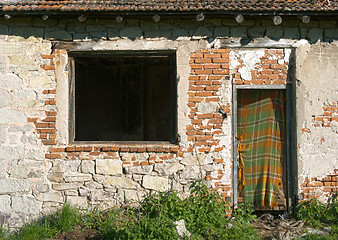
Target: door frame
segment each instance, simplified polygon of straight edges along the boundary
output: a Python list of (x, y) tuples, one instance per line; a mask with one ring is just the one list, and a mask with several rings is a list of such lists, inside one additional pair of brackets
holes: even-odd
[(286, 183), (285, 190), (286, 198), (287, 212), (291, 212), (294, 204), (294, 173), (293, 148), (293, 135), (295, 134), (293, 131), (294, 127), (293, 120), (293, 109), (292, 86), (291, 84), (281, 85), (239, 85), (233, 84), (232, 93), (232, 150), (232, 196), (231, 198), (232, 202), (232, 206), (237, 207), (238, 202), (237, 197), (238, 182), (237, 177), (238, 175), (237, 171), (238, 167), (237, 156), (237, 142), (236, 138), (237, 134), (237, 91), (246, 89), (257, 90), (285, 90), (286, 104), (286, 125), (285, 129), (286, 139), (285, 153), (286, 155), (284, 159), (286, 160), (284, 165), (286, 170)]

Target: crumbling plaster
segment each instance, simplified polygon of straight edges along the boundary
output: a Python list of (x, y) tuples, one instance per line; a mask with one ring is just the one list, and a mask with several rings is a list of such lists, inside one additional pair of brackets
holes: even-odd
[[(338, 168), (338, 151), (337, 147), (338, 137), (337, 121), (332, 121), (330, 127), (316, 126), (312, 123), (313, 116), (315, 116), (323, 114), (323, 106), (332, 104), (337, 101), (338, 91), (338, 47), (337, 43), (327, 44), (329, 43), (319, 43), (312, 45), (307, 43), (301, 45), (296, 48), (296, 69), (295, 73), (296, 87), (296, 100), (297, 144), (297, 156), (299, 183), (303, 183), (305, 177), (312, 178), (316, 177), (320, 178), (325, 176), (329, 173)], [(302, 129), (308, 129), (303, 132)]]
[[(4, 220), (9, 228), (15, 228), (41, 213), (56, 209), (66, 200), (83, 207), (89, 204), (110, 206), (125, 198), (136, 200), (155, 189), (167, 189), (170, 182), (175, 190), (188, 192), (191, 181), (211, 172), (209, 185), (214, 188), (217, 181), (221, 183), (224, 192), (231, 194), (231, 140), (232, 136), (231, 113), (222, 123), (222, 132), (215, 137), (223, 148), (220, 152), (198, 153), (186, 151), (190, 143), (186, 131), (189, 121), (188, 96), (191, 54), (199, 50), (204, 50), (209, 54), (216, 48), (230, 48), (231, 65), (229, 70), (237, 68), (239, 60), (246, 60), (240, 73), (244, 79), (250, 79), (250, 74), (262, 53), (262, 48), (294, 48), (296, 57), (295, 87), (296, 91), (297, 153), (298, 172), (295, 177), (301, 185), (305, 177), (320, 177), (328, 174), (337, 168), (337, 122), (333, 121), (329, 127), (315, 126), (312, 121), (314, 116), (323, 114), (323, 105), (337, 103), (337, 29), (335, 21), (312, 21), (309, 26), (296, 19), (291, 22), (299, 33), (290, 37), (290, 21), (285, 21), (282, 25), (273, 26), (270, 20), (245, 21), (240, 27), (233, 19), (207, 19), (203, 22), (187, 19), (169, 19), (154, 23), (150, 20), (127, 19), (121, 23), (107, 19), (89, 19), (83, 24), (74, 19), (55, 19), (51, 17), (46, 21), (36, 18), (17, 18), (8, 20), (0, 19), (0, 220)], [(76, 51), (155, 50), (175, 50), (177, 55), (178, 99), (178, 131), (182, 150), (167, 148), (170, 152), (152, 150), (141, 152), (132, 151), (104, 150), (105, 145), (96, 150), (93, 146), (79, 146), (91, 149), (74, 151), (72, 146), (68, 146), (69, 112), (69, 69), (67, 52), (59, 48), (54, 49), (56, 41), (77, 43)], [(218, 104), (225, 104), (230, 111), (232, 98), (232, 84), (228, 75), (221, 78), (221, 88), (215, 93), (220, 102), (196, 104), (197, 114), (217, 114)], [(54, 124), (45, 120), (47, 112), (50, 114), (55, 111), (56, 117), (56, 145), (43, 145), (44, 141), (35, 124)], [(252, 29), (255, 25), (265, 29), (259, 36), (254, 35)], [(334, 41), (330, 44), (319, 42), (313, 45), (317, 40)], [(48, 152), (49, 148), (57, 151), (59, 147), (63, 151), (57, 152)], [(254, 38), (247, 44), (241, 40)], [(56, 105), (45, 103), (55, 100)], [(310, 130), (302, 132), (303, 128)]]

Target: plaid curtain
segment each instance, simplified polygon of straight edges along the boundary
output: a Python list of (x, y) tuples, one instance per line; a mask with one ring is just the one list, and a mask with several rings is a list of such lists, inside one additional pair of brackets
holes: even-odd
[(238, 133), (237, 139), (239, 158), (239, 165), (238, 173), (239, 179), (239, 188), (244, 190), (245, 201), (251, 202), (254, 206), (265, 207), (272, 207), (277, 206), (277, 200), (279, 192), (281, 188), (283, 171), (282, 164), (283, 155), (284, 135), (285, 120), (284, 107), (285, 99), (283, 90), (239, 90), (238, 95), (237, 129)]

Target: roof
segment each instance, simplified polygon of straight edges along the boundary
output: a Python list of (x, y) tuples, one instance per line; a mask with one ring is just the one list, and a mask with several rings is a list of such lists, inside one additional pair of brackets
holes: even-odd
[(25, 12), (60, 11), (66, 12), (89, 11), (122, 12), (181, 12), (204, 11), (220, 12), (221, 11), (254, 11), (262, 12), (267, 11), (290, 12), (330, 12), (338, 10), (338, 0), (0, 0), (0, 10), (3, 11)]

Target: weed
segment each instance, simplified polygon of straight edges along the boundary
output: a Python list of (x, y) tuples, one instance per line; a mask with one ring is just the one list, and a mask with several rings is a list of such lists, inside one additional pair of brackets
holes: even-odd
[(253, 214), (254, 210), (253, 206), (251, 203), (247, 202), (246, 203), (242, 203), (238, 205), (238, 207), (234, 209), (233, 215), (235, 222), (239, 223), (240, 224), (250, 224), (251, 221), (255, 221), (257, 218), (257, 216)]
[(59, 213), (42, 217), (27, 224), (22, 227), (16, 232), (14, 232), (7, 237), (8, 240), (29, 240), (34, 239), (34, 240), (50, 238), (55, 236), (61, 232), (66, 232), (72, 230), (74, 226), (78, 224), (80, 220), (80, 216), (79, 212), (75, 208), (70, 206), (69, 204), (65, 204)]
[(337, 195), (332, 198), (333, 199), (329, 202), (330, 203), (326, 205), (322, 203), (316, 199), (312, 199), (307, 201), (303, 201), (298, 204), (297, 207), (297, 218), (302, 220), (306, 223), (312, 226), (317, 227), (321, 227), (323, 223), (338, 223), (338, 202)]

